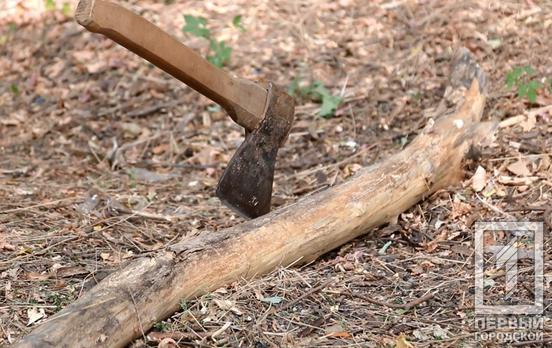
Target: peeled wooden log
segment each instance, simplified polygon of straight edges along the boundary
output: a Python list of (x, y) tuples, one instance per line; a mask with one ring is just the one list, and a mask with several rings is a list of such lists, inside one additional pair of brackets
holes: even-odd
[[(494, 124), (480, 122), (485, 102), (485, 77), (466, 51), (461, 49), (454, 61), (451, 82), (439, 109), (443, 109), (434, 123), (431, 118), (425, 129), (402, 151), (377, 164), (363, 169), (347, 182), (300, 200), (296, 203), (259, 218), (219, 232), (206, 232), (178, 243), (168, 250), (153, 257), (146, 257), (136, 260), (109, 276), (75, 302), (62, 310), (22, 339), (15, 347), (122, 347), (148, 330), (152, 325), (178, 311), (180, 300), (194, 298), (241, 279), (261, 276), (281, 266), (311, 261), (323, 254), (369, 231), (373, 227), (389, 222), (399, 214), (437, 190), (458, 182), (462, 176), (462, 162), (471, 146), (479, 143), (493, 131)], [(446, 108), (447, 102), (454, 96), (461, 98), (453, 112)]]

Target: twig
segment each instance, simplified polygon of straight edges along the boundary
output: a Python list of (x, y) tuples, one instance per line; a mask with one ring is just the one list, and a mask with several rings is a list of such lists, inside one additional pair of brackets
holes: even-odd
[[(279, 311), (283, 311), (292, 306), (298, 302), (308, 297), (309, 297), (323, 289), (327, 286), (332, 282), (335, 280), (331, 279), (319, 285), (310, 289), (310, 290), (299, 297), (289, 302), (278, 308)], [(276, 308), (272, 309), (275, 311)]]
[(23, 211), (30, 210), (35, 208), (44, 207), (57, 204), (63, 202), (69, 202), (74, 201), (78, 199), (77, 197), (73, 197), (71, 198), (65, 198), (57, 200), (42, 203), (30, 206), (11, 209), (0, 211), (0, 214), (4, 214)]
[(338, 162), (319, 167), (313, 168), (308, 169), (287, 177), (298, 178), (303, 177), (319, 171), (324, 170), (330, 168), (337, 167), (352, 161), (354, 159), (364, 153), (369, 151), (377, 147), (376, 143), (369, 146), (361, 149), (355, 153), (348, 157)]
[(356, 297), (364, 300), (371, 303), (392, 308), (396, 308), (408, 310), (424, 302), (425, 302), (434, 297), (437, 292), (430, 292), (423, 296), (419, 298), (409, 302), (405, 304), (396, 304), (377, 300), (361, 294), (357, 294), (350, 292), (350, 294)]
[(520, 346), (533, 345), (538, 344), (542, 344), (552, 342), (552, 338), (548, 337), (549, 338), (544, 338), (541, 340), (528, 341), (516, 342), (512, 343), (512, 346), (516, 347)]
[(153, 113), (165, 108), (169, 108), (178, 105), (179, 101), (177, 99), (176, 101), (172, 101), (164, 103), (158, 104), (140, 109), (131, 111), (125, 114), (129, 117), (141, 117), (146, 116)]
[(171, 215), (166, 215), (151, 213), (143, 211), (140, 211), (129, 209), (122, 207), (113, 207), (113, 208), (122, 213), (129, 214), (131, 214), (131, 216), (136, 216), (150, 219), (155, 220), (159, 220), (169, 222), (180, 219), (181, 218), (187, 217), (188, 215), (179, 216)]
[(509, 214), (497, 207), (487, 202), (480, 197), (479, 194), (476, 194), (476, 196), (481, 203), (491, 210), (508, 218), (513, 220), (515, 218), (510, 214)]

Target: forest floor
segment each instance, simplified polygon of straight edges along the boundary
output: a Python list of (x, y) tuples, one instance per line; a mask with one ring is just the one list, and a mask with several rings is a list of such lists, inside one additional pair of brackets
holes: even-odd
[[(545, 1), (433, 1), (381, 0), (189, 1), (130, 1), (126, 4), (205, 55), (208, 43), (181, 31), (184, 14), (207, 17), (212, 34), (233, 48), (229, 71), (252, 80), (270, 80), (287, 87), (296, 79), (305, 83), (318, 80), (343, 100), (332, 118), (319, 117), (320, 103), (303, 98), (298, 102), (296, 123), (279, 157), (274, 188), (274, 206), (279, 207), (344, 181), (360, 169), (403, 149), (424, 126), (443, 94), (452, 52), (463, 45), (472, 52), (488, 75), (491, 87), (483, 119), (501, 122), (492, 144), (482, 150), (478, 161), (466, 163), (464, 182), (436, 193), (399, 216), (396, 223), (374, 230), (306, 266), (282, 268), (261, 278), (241, 281), (181, 305), (182, 310), (144, 334), (132, 346), (355, 347), (475, 347), (474, 300), (474, 223), (478, 221), (544, 221), (544, 342), (552, 342), (550, 301), (552, 276), (550, 230), (552, 223), (552, 95), (546, 85), (552, 75), (552, 3)], [(101, 36), (87, 32), (71, 19), (72, 8), (40, 9), (41, 1), (7, 1), (0, 11), (0, 346), (14, 342), (131, 259), (156, 252), (205, 228), (213, 232), (243, 222), (213, 196), (217, 181), (244, 134), (216, 105), (138, 57)], [(515, 67), (528, 67), (520, 85), (530, 92), (521, 97), (504, 83)], [(532, 291), (526, 266), (518, 279), (530, 296)], [(496, 285), (487, 284), (499, 298), (501, 273), (495, 276)], [(241, 15), (244, 32), (232, 26), (234, 16)], [(406, 304), (426, 296), (427, 300), (411, 308)], [(526, 346), (542, 346), (546, 343), (524, 342)]]

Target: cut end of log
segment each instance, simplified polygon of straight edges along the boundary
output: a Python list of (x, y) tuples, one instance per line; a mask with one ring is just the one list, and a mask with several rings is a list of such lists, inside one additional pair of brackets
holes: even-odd
[(473, 57), (469, 50), (465, 48), (459, 48), (456, 52), (452, 61), (452, 65), (450, 79), (450, 84), (453, 89), (460, 87), (470, 88), (474, 79), (478, 82), (480, 93), (485, 95), (487, 91), (487, 78), (485, 74)]
[(92, 17), (92, 13), (94, 6), (95, 0), (80, 0), (77, 6), (74, 17), (79, 24), (85, 27), (90, 26), (93, 21)]

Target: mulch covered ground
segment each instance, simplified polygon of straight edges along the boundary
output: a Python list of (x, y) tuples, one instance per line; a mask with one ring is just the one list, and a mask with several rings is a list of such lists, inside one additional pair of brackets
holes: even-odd
[[(474, 347), (474, 269), (473, 256), (474, 222), (484, 220), (545, 221), (545, 314), (550, 315), (552, 269), (549, 262), (552, 252), (550, 242), (552, 187), (552, 94), (541, 87), (534, 102), (505, 87), (506, 76), (514, 67), (532, 66), (536, 80), (552, 76), (550, 37), (552, 33), (552, 4), (546, 1), (404, 1), (400, 0), (280, 1), (130, 1), (125, 3), (200, 52), (206, 53), (207, 42), (181, 32), (184, 14), (206, 17), (213, 34), (233, 48), (230, 71), (251, 80), (271, 80), (288, 87), (296, 77), (304, 82), (319, 80), (343, 101), (333, 118), (318, 117), (319, 103), (299, 99), (297, 121), (280, 156), (275, 181), (274, 205), (280, 207), (345, 180), (362, 168), (404, 148), (425, 125), (444, 92), (451, 54), (461, 45), (471, 50), (489, 76), (491, 88), (484, 119), (502, 122), (492, 144), (482, 149), (479, 159), (466, 164), (466, 179), (457, 186), (438, 192), (398, 217), (395, 224), (377, 229), (306, 266), (281, 269), (259, 279), (245, 280), (183, 304), (181, 311), (144, 334), (133, 346), (226, 346), (261, 347), (302, 346), (407, 347), (407, 341), (418, 347)], [(42, 1), (8, 1), (0, 6), (0, 345), (12, 343), (128, 261), (154, 252), (205, 229), (213, 232), (243, 222), (213, 196), (217, 180), (242, 138), (242, 131), (213, 103), (114, 43), (80, 28), (63, 9), (45, 10)], [(243, 33), (230, 25), (235, 15), (242, 15)], [(545, 323), (545, 341), (552, 339)]]

